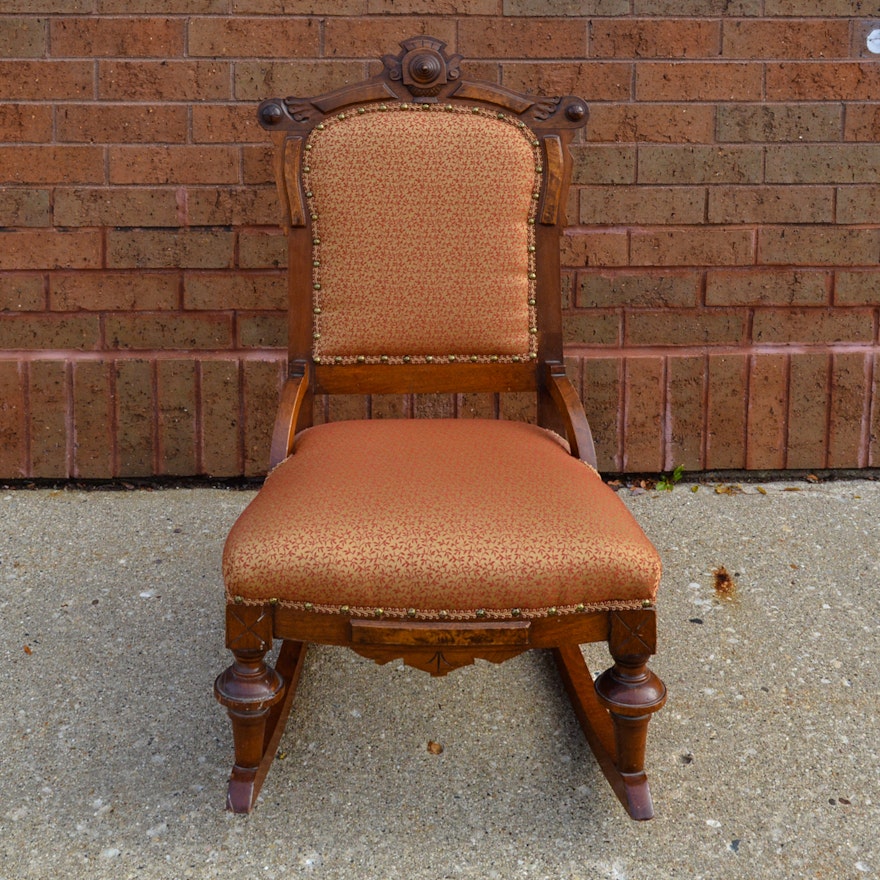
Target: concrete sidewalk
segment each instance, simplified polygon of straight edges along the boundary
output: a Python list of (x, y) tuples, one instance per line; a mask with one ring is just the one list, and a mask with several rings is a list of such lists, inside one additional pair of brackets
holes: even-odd
[[(529, 653), (498, 667), (482, 663), (438, 680), (402, 667), (380, 667), (341, 649), (312, 650), (281, 749), (254, 815), (236, 818), (222, 809), (231, 756), (230, 725), (210, 693), (214, 676), (229, 663), (223, 644), (220, 556), (224, 535), (252, 493), (211, 488), (124, 492), (0, 491), (0, 632), (4, 664), (0, 685), (0, 878), (9, 878), (368, 878), (569, 878), (651, 880), (667, 878), (880, 878), (880, 706), (880, 482), (749, 484), (741, 494), (717, 494), (711, 486), (623, 496), (660, 550), (666, 565), (660, 604), (660, 650), (653, 667), (669, 686), (669, 703), (651, 724), (648, 758), (657, 818), (646, 824), (628, 820), (593, 762), (548, 657)], [(738, 585), (733, 598), (717, 597), (712, 571), (723, 565)], [(586, 652), (596, 672), (608, 663), (595, 645)], [(445, 746), (441, 755), (428, 753), (428, 740)]]

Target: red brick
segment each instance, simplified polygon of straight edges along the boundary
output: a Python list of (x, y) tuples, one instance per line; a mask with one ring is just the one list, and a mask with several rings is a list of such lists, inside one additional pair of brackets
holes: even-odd
[(498, 12), (499, 0), (367, 0), (367, 14), (419, 14), (442, 15), (493, 15)]
[(232, 0), (232, 13), (271, 15), (291, 14), (302, 15), (358, 15), (366, 12), (366, 6), (367, 0)]
[(133, 274), (129, 272), (75, 272), (71, 273), (53, 273), (50, 277), (49, 307), (56, 311), (93, 311), (172, 310), (178, 308), (178, 295), (179, 281), (177, 272), (160, 273), (154, 272)]
[(644, 101), (760, 101), (763, 96), (763, 72), (760, 65), (736, 62), (642, 62), (636, 66), (635, 95), (637, 100)]
[(62, 142), (125, 143), (184, 143), (187, 138), (187, 108), (181, 105), (65, 104), (57, 107), (58, 140)]
[(705, 426), (704, 402), (707, 371), (707, 358), (700, 356), (685, 357), (670, 357), (667, 361), (668, 440), (664, 469), (670, 471), (681, 465), (687, 472), (703, 469), (703, 446)]
[(701, 224), (704, 219), (706, 191), (703, 187), (615, 186), (585, 186), (580, 192), (580, 223), (586, 225), (601, 225), (618, 226), (666, 224)]
[(172, 189), (152, 189), (137, 187), (126, 188), (115, 187), (111, 188), (59, 188), (55, 190), (54, 215), (55, 225), (67, 227), (92, 226), (106, 226), (173, 227), (179, 224), (181, 216), (177, 192)]
[(63, 268), (87, 269), (100, 267), (101, 254), (101, 234), (95, 231), (77, 232), (62, 232), (51, 230), (30, 229), (18, 231), (0, 231), (0, 270), (17, 270)]
[(118, 360), (115, 365), (115, 425), (117, 452), (116, 476), (131, 477), (148, 476), (156, 473), (155, 462), (155, 401), (153, 364), (149, 359)]
[(322, 59), (320, 64), (310, 61), (273, 62), (269, 61), (240, 61), (234, 65), (234, 97), (241, 101), (258, 101), (275, 96), (297, 95), (301, 97), (319, 95), (339, 87), (360, 81), (368, 75), (366, 63), (359, 61), (335, 61)]
[[(496, 418), (496, 394), (466, 393), (457, 395), (456, 400), (456, 417), (469, 419), (478, 418)], [(371, 418), (405, 418), (408, 414), (407, 402), (408, 398), (404, 395), (373, 395), (371, 399)]]
[(756, 310), (753, 323), (753, 338), (756, 343), (769, 344), (859, 342), (872, 342), (874, 334), (872, 310), (818, 308), (814, 309), (764, 309)]
[[(325, 20), (323, 55), (328, 58), (341, 57), (374, 59), (393, 51), (404, 33), (408, 36), (419, 35), (432, 35), (451, 45), (455, 45), (455, 22), (448, 20), (388, 17), (369, 19), (341, 18), (332, 17)], [(485, 53), (478, 53), (478, 58)]]
[(845, 228), (785, 226), (759, 229), (758, 257), (760, 262), (767, 264), (848, 266), (867, 265), (876, 265), (880, 259), (880, 228)]
[(587, 313), (580, 313), (576, 312), (563, 316), (563, 340), (566, 345), (609, 346), (619, 346), (621, 338), (621, 324), (620, 315), (617, 311), (611, 312), (602, 312), (592, 309)]
[(582, 363), (583, 383), (582, 398), (593, 436), (600, 470), (621, 471), (623, 466), (623, 419), (623, 360), (618, 357), (596, 358), (584, 358)]
[(714, 16), (723, 15), (732, 17), (761, 15), (762, 9), (761, 0), (634, 0), (634, 12), (638, 15), (679, 16)]
[(100, 341), (100, 324), (97, 316), (64, 315), (66, 316), (19, 313), (8, 315), (0, 315), (0, 350), (36, 350), (45, 349), (68, 350), (89, 350), (98, 348)]
[(247, 310), (284, 310), (287, 305), (287, 279), (284, 273), (249, 272), (245, 273), (197, 273), (187, 272), (184, 277), (183, 303), (185, 309), (202, 310), (242, 309)]
[(272, 231), (246, 231), (239, 233), (239, 250), (238, 267), (248, 269), (282, 268), (287, 265), (287, 238), (283, 233)]
[(279, 58), (298, 57), (317, 57), (320, 53), (319, 41), (320, 33), (320, 23), (314, 19), (300, 18), (283, 20), (264, 18), (252, 18), (238, 16), (218, 18), (189, 18), (188, 52), (191, 57), (275, 57)]
[(104, 148), (96, 146), (2, 146), (0, 150), (0, 163), (4, 182), (23, 184), (85, 183), (104, 183)]
[(42, 190), (31, 188), (9, 187), (11, 188), (0, 188), (0, 226), (15, 226), (44, 227), (50, 225), (50, 209), (49, 190)]
[(275, 183), (274, 150), (269, 146), (251, 146), (247, 145), (242, 148), (242, 183), (251, 186)]
[(880, 140), (880, 104), (855, 104), (851, 103), (846, 105), (846, 110), (844, 140), (848, 141), (875, 142)]
[[(7, 58), (38, 58), (44, 55), (46, 51), (46, 29), (47, 19), (30, 17), (0, 17), (0, 57)], [(5, 3), (3, 11), (8, 11)]]
[(666, 309), (661, 311), (640, 310), (626, 313), (624, 322), (625, 332), (625, 345), (634, 346), (677, 345), (697, 345), (742, 344), (746, 337), (747, 316), (744, 310), (733, 311), (709, 309), (683, 310)]
[[(364, 396), (359, 394), (345, 395), (338, 395), (328, 396), (326, 410), (327, 421), (333, 422), (354, 419), (361, 419), (369, 417), (368, 401)], [(410, 395), (410, 400), (413, 401), (415, 395)], [(411, 409), (414, 409), (414, 403), (411, 403)]]
[(183, 359), (159, 359), (156, 365), (157, 371), (156, 390), (158, 441), (158, 469), (161, 474), (183, 476), (198, 473), (196, 433), (197, 393), (197, 377), (196, 364), (191, 358)]
[[(214, 105), (199, 104), (192, 108), (192, 116), (193, 142), (198, 143), (219, 143), (240, 144), (249, 142), (266, 143), (268, 134), (259, 126), (255, 107), (251, 104), (237, 105), (222, 104)], [(265, 97), (271, 96), (266, 92)]]
[(839, 306), (880, 305), (880, 270), (876, 269), (857, 271), (850, 271), (840, 270), (835, 273), (834, 298), (834, 304)]
[(217, 477), (239, 475), (243, 473), (241, 423), (241, 391), (239, 377), (239, 362), (231, 360), (205, 360), (199, 362), (201, 410), (201, 461), (203, 473)]
[(880, 144), (818, 145), (804, 145), (768, 146), (766, 158), (766, 181), (772, 183), (880, 183)]
[(623, 184), (634, 183), (636, 178), (636, 148), (632, 146), (610, 146), (590, 144), (571, 148), (573, 160), (572, 184)]
[(673, 307), (685, 308), (697, 306), (699, 301), (701, 278), (699, 273), (691, 271), (660, 271), (640, 272), (618, 271), (579, 272), (577, 282), (576, 305), (581, 308), (645, 307), (650, 308)]
[(244, 473), (250, 476), (266, 473), (268, 462), (271, 434), (286, 362), (286, 356), (271, 360), (243, 361), (243, 391), (245, 403), (244, 420)]
[(630, 11), (630, 0), (503, 0), (503, 15), (520, 16), (546, 15), (550, 14), (562, 16), (606, 16), (627, 15)]
[(2, 477), (16, 479), (27, 476), (27, 430), (25, 422), (26, 412), (25, 401), (26, 365), (18, 361), (2, 359), (0, 363), (0, 473)]
[(718, 142), (784, 142), (839, 141), (843, 125), (843, 107), (836, 104), (806, 103), (802, 104), (722, 104), (717, 107), (718, 121)]
[(830, 355), (826, 352), (793, 354), (791, 358), (788, 415), (788, 437), (786, 467), (796, 469), (825, 468), (827, 461), (827, 445)]
[(733, 146), (729, 147), (649, 144), (638, 147), (638, 179), (639, 183), (668, 184), (721, 184), (725, 183), (742, 184), (763, 182), (763, 150), (756, 146)]
[(110, 314), (105, 319), (106, 347), (127, 350), (207, 350), (231, 348), (233, 343), (232, 324), (230, 316), (207, 313), (171, 314), (166, 312), (155, 314), (132, 313)]
[(173, 57), (182, 55), (184, 50), (184, 24), (182, 20), (138, 17), (136, 26), (132, 26), (131, 19), (90, 17), (86, 18), (56, 18), (50, 22), (51, 55), (58, 57), (82, 57), (117, 56), (125, 58), (142, 57)]
[(183, 102), (207, 100), (227, 100), (231, 98), (229, 63), (209, 60), (183, 61), (171, 60), (167, 61), (99, 61), (98, 93), (101, 101), (146, 101), (150, 102), (171, 101)]
[(704, 58), (719, 55), (721, 43), (721, 25), (719, 21), (674, 19), (598, 19), (590, 22), (590, 40), (589, 53), (591, 57), (657, 58)]
[(751, 357), (748, 393), (748, 407), (746, 467), (750, 469), (780, 469), (785, 467), (786, 455), (786, 434), (788, 406), (788, 356), (775, 354), (762, 354)]
[(746, 410), (748, 357), (743, 354), (710, 354), (708, 358), (706, 428), (706, 454), (705, 467), (709, 469), (737, 469), (745, 467)]
[(88, 99), (94, 97), (95, 85), (95, 61), (48, 61), (44, 60), (26, 61), (19, 60), (9, 61), (0, 61), (0, 93), (6, 101), (42, 101)]
[(102, 13), (130, 15), (151, 14), (185, 14), (190, 15), (199, 14), (224, 13), (228, 11), (228, 0), (97, 0), (97, 12)]
[(178, 146), (146, 147), (146, 146), (110, 147), (109, 154), (110, 182), (116, 184), (234, 184), (239, 182), (239, 151), (233, 147)]
[(623, 62), (586, 60), (580, 61), (538, 63), (506, 62), (502, 63), (502, 82), (506, 87), (523, 92), (545, 95), (560, 95), (571, 94), (587, 97), (591, 101), (628, 101), (632, 96), (632, 64)]
[(5, 273), (0, 276), (0, 312), (13, 311), (42, 312), (46, 307), (45, 281), (43, 274), (29, 273)]
[(282, 220), (282, 209), (275, 186), (245, 187), (202, 188), (190, 187), (185, 190), (187, 223), (194, 226), (229, 226), (276, 225)]
[[(824, 0), (820, 5), (813, 0), (765, 0), (764, 15), (769, 16), (852, 16), (854, 12), (853, 0)], [(880, 15), (880, 6), (875, 2), (859, 2), (856, 8), (864, 15)]]
[(867, 466), (869, 450), (867, 428), (870, 411), (870, 402), (868, 397), (872, 355), (860, 352), (834, 352), (832, 356), (832, 368), (828, 455), (828, 466), (834, 468), (859, 468)]
[(787, 223), (832, 223), (834, 219), (834, 209), (835, 193), (833, 187), (797, 186), (764, 186), (718, 186), (709, 188), (708, 217), (710, 223), (757, 223), (764, 224)]
[[(94, 0), (41, 0), (39, 6), (41, 14), (61, 13), (68, 14), (88, 12), (94, 11)], [(33, 0), (4, 0), (3, 12), (12, 13), (33, 13), (34, 7)]]
[(836, 219), (839, 224), (875, 224), (880, 211), (880, 187), (873, 185), (842, 186), (837, 188), (837, 215)]
[(749, 229), (717, 227), (687, 227), (679, 229), (636, 231), (632, 232), (631, 251), (631, 261), (633, 265), (650, 266), (693, 266), (748, 265), (754, 263), (754, 233)]
[(647, 472), (656, 473), (662, 471), (665, 461), (664, 450), (665, 358), (653, 357), (626, 357), (624, 367), (625, 374), (624, 387), (624, 427), (623, 470), (630, 472)]
[(766, 99), (772, 101), (874, 101), (880, 92), (880, 69), (875, 62), (856, 62), (834, 61), (830, 62), (790, 62), (768, 63), (766, 67)]
[(489, 58), (584, 58), (587, 54), (587, 31), (584, 20), (578, 19), (531, 18), (527, 19), (479, 17), (459, 20), (459, 50), (466, 56)]
[(288, 337), (287, 318), (285, 313), (259, 313), (251, 314), (245, 313), (237, 315), (236, 322), (237, 330), (236, 339), (237, 347), (243, 349), (251, 348), (270, 349), (287, 349)]
[(828, 19), (806, 21), (728, 20), (723, 24), (723, 57), (763, 60), (769, 57), (780, 59), (821, 59), (849, 57), (849, 21)]
[(10, 143), (21, 142), (48, 142), (53, 140), (53, 114), (51, 106), (34, 104), (14, 104), (0, 103), (0, 142)]
[[(452, 418), (454, 414), (455, 396), (451, 394), (415, 394), (412, 399), (413, 418)], [(507, 403), (507, 410), (506, 417), (518, 421), (528, 421), (527, 415), (528, 405), (517, 393), (500, 395), (502, 411)], [(533, 403), (534, 405), (534, 395), (530, 395)]]
[(72, 363), (73, 375), (72, 389), (74, 442), (73, 447), (73, 476), (85, 479), (106, 479), (114, 476), (114, 419), (113, 365), (105, 361), (80, 361)]
[(635, 142), (695, 143), (704, 144), (715, 140), (715, 106), (707, 104), (624, 104), (592, 103), (586, 134), (588, 141)]
[(628, 237), (625, 232), (615, 231), (590, 231), (579, 230), (563, 235), (561, 242), (561, 264), (566, 267), (603, 266), (622, 266), (628, 263)]
[(116, 269), (178, 268), (217, 269), (231, 266), (233, 251), (233, 233), (221, 230), (204, 231), (130, 230), (107, 230), (107, 267)]
[(36, 360), (29, 365), (29, 401), (30, 474), (46, 477), (64, 478), (70, 476), (70, 463), (68, 459), (69, 420), (68, 416), (69, 402), (68, 388), (69, 380), (67, 362), (62, 360)]
[(826, 305), (829, 300), (830, 276), (828, 272), (811, 270), (763, 269), (729, 270), (711, 269), (707, 272), (706, 293), (706, 304), (710, 306), (741, 306), (756, 305), (811, 306)]

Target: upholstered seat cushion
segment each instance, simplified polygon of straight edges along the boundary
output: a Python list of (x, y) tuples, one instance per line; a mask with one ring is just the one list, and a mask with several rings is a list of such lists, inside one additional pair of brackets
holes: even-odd
[(273, 600), (319, 611), (457, 618), (531, 616), (601, 607), (635, 607), (655, 597), (661, 566), (656, 551), (615, 493), (588, 466), (571, 456), (557, 435), (531, 425), (503, 420), (351, 420), (313, 427), (299, 434), (293, 454), (275, 469), (230, 532), (224, 554), (224, 575), (229, 596), (248, 602)]

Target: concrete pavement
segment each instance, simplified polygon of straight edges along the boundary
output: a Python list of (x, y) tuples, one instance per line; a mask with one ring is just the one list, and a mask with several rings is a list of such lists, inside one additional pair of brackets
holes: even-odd
[[(646, 824), (628, 820), (595, 765), (548, 658), (530, 653), (497, 667), (482, 663), (438, 680), (404, 667), (380, 667), (341, 649), (312, 650), (285, 737), (254, 814), (234, 817), (222, 809), (232, 750), (228, 721), (211, 694), (213, 678), (229, 662), (223, 644), (220, 557), (224, 535), (252, 493), (218, 488), (141, 491), (0, 490), (0, 706), (0, 880), (64, 878), (461, 878), (629, 878), (880, 878), (880, 719), (878, 671), (880, 640), (880, 482), (849, 480), (823, 483), (766, 483), (719, 495), (712, 485), (622, 495), (660, 550), (666, 568), (660, 599), (660, 649), (653, 666), (669, 687), (669, 703), (651, 722), (648, 758), (657, 818)], [(733, 595), (719, 596), (713, 571), (723, 566), (736, 583)], [(599, 646), (585, 651), (595, 672), (608, 665)], [(429, 740), (443, 744), (440, 756), (428, 751)]]

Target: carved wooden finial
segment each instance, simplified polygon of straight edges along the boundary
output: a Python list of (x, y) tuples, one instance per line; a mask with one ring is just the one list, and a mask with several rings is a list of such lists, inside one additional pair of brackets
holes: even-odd
[(457, 80), (460, 76), (459, 64), (462, 59), (461, 55), (448, 56), (445, 52), (446, 43), (433, 37), (425, 36), (411, 38), (401, 42), (402, 52), (396, 56), (386, 55), (382, 59), (390, 79), (401, 82), (407, 87), (414, 97), (434, 97), (451, 81)]

